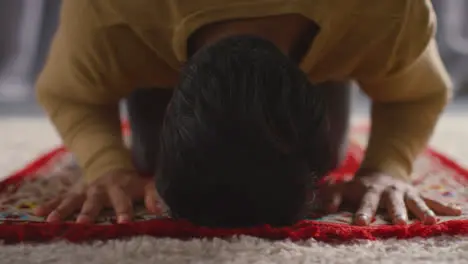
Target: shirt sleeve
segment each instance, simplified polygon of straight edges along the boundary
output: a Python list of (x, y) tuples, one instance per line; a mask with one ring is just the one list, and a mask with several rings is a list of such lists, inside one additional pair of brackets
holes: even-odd
[(76, 157), (84, 173), (87, 180), (92, 180), (106, 173), (116, 170), (134, 170), (132, 159), (122, 140), (119, 110), (119, 100), (127, 95), (139, 84), (133, 80), (148, 80), (148, 76), (157, 71), (153, 65), (148, 63), (152, 55), (144, 45), (140, 43), (128, 28), (119, 25), (113, 26), (104, 25), (94, 5), (95, 1), (85, 0), (68, 0), (63, 1), (59, 27), (52, 44), (47, 61), (36, 83), (36, 91), (38, 100), (45, 110), (62, 139), (65, 145)]
[(410, 5), (405, 22), (400, 33), (398, 42), (394, 50), (394, 57), (387, 73), (373, 79), (358, 80), (361, 87), (369, 96), (372, 100), (371, 121), (371, 132), (365, 157), (362, 164), (362, 168), (375, 169), (403, 179), (409, 179), (415, 159), (426, 146), (432, 134), (440, 115), (447, 103), (451, 95), (451, 82), (448, 74), (441, 60), (436, 43), (434, 39), (435, 17), (430, 3), (424, 0), (413, 0)]

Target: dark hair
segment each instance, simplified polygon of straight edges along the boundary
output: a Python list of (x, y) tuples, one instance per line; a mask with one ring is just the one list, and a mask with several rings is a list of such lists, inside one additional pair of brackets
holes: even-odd
[(308, 195), (315, 185), (317, 178), (324, 175), (330, 168), (330, 146), (327, 137), (327, 123), (322, 92), (311, 84), (305, 74), (286, 56), (271, 43), (260, 38), (248, 36), (239, 36), (224, 39), (212, 45), (204, 47), (193, 56), (183, 70), (179, 84), (168, 107), (161, 133), (159, 170), (156, 176), (156, 185), (160, 195), (169, 209), (172, 217), (185, 219), (199, 225), (209, 226), (234, 227), (268, 224), (275, 226), (289, 225), (301, 219), (307, 211)]

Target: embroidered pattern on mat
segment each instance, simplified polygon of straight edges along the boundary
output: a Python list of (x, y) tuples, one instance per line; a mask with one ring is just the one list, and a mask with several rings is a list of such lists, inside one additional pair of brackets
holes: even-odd
[[(56, 154), (33, 174), (20, 184), (9, 185), (0, 194), (0, 223), (14, 223), (44, 222), (43, 218), (34, 215), (33, 210), (39, 204), (66, 192), (76, 182), (82, 177), (80, 171), (69, 152), (63, 151)], [(412, 181), (423, 194), (439, 198), (443, 201), (459, 203), (464, 207), (464, 215), (457, 217), (439, 217), (441, 221), (468, 219), (468, 179), (462, 175), (454, 168), (449, 167), (442, 163), (440, 158), (428, 149), (420, 156), (416, 162)], [(354, 171), (362, 157), (362, 150), (366, 141), (366, 132), (353, 131), (351, 144), (346, 164), (343, 168), (329, 175), (325, 180), (332, 181), (341, 181), (351, 179)], [(352, 212), (341, 212), (336, 214), (326, 216), (313, 220), (330, 223), (349, 224), (353, 216)], [(135, 210), (135, 221), (143, 221), (161, 218), (147, 213), (142, 205), (136, 205)], [(101, 213), (98, 223), (106, 225), (116, 223), (112, 210)], [(386, 225), (391, 222), (383, 215), (377, 215), (372, 225)]]

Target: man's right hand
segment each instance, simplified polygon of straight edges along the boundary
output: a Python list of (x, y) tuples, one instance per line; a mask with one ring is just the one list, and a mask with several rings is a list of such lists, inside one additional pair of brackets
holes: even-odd
[(115, 172), (103, 176), (90, 183), (81, 182), (76, 184), (67, 194), (57, 197), (46, 203), (38, 207), (35, 211), (36, 215), (46, 217), (48, 222), (57, 222), (65, 220), (75, 213), (80, 212), (75, 222), (80, 223), (93, 223), (101, 211), (106, 207), (110, 207), (114, 209), (118, 223), (125, 223), (131, 221), (133, 217), (133, 202), (143, 199), (146, 207), (149, 212), (156, 214), (162, 214), (159, 204), (157, 193), (153, 179), (141, 177), (133, 173), (123, 172)]

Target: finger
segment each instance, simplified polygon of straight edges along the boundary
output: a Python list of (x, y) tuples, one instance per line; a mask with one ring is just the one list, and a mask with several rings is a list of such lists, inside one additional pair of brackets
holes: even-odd
[(318, 208), (323, 211), (327, 213), (335, 213), (339, 208), (341, 204), (342, 198), (342, 188), (343, 184), (328, 184), (321, 187), (318, 191), (314, 197), (314, 201)]
[(162, 215), (162, 210), (158, 201), (158, 195), (154, 183), (151, 182), (145, 186), (145, 196), (144, 200), (145, 204), (146, 207), (149, 212), (155, 214)]
[(435, 213), (428, 207), (424, 201), (419, 195), (411, 194), (407, 194), (405, 204), (406, 202), (407, 207), (417, 218), (421, 220), (424, 224), (429, 225), (436, 224), (437, 220)]
[(326, 212), (331, 214), (336, 213), (339, 209), (342, 202), (342, 194), (339, 192), (333, 192), (329, 197), (326, 202), (325, 208)]
[(131, 221), (133, 213), (132, 202), (130, 198), (128, 196), (121, 188), (117, 187), (112, 187), (107, 190), (110, 201), (115, 211), (117, 219), (117, 223), (126, 223), (130, 221)]
[(34, 214), (38, 216), (43, 217), (48, 215), (61, 203), (63, 199), (59, 197), (60, 198), (55, 198), (41, 205), (34, 210)]
[(436, 214), (440, 215), (449, 216), (459, 216), (462, 214), (462, 210), (460, 206), (456, 204), (452, 203), (443, 203), (436, 200), (435, 199), (423, 198), (424, 201), (429, 208), (433, 210)]
[(102, 190), (97, 189), (92, 189), (89, 191), (85, 201), (79, 214), (76, 221), (78, 223), (90, 223), (94, 222), (97, 216), (98, 216), (104, 205), (104, 199), (102, 191)]
[(392, 223), (396, 225), (406, 225), (408, 221), (408, 215), (405, 202), (404, 199), (404, 193), (400, 191), (399, 191), (395, 188), (391, 188), (385, 193), (386, 201), (386, 207), (389, 215), (392, 220)]
[(369, 225), (375, 215), (376, 212), (379, 205), (382, 192), (382, 191), (379, 190), (374, 188), (368, 188), (370, 189), (366, 192), (361, 201), (361, 204), (355, 215), (354, 222), (357, 225), (362, 225), (360, 226)]
[(78, 210), (79, 207), (83, 204), (84, 200), (84, 195), (81, 195), (73, 194), (66, 197), (48, 216), (46, 220), (48, 222), (55, 222), (63, 220), (70, 216), (73, 213)]

